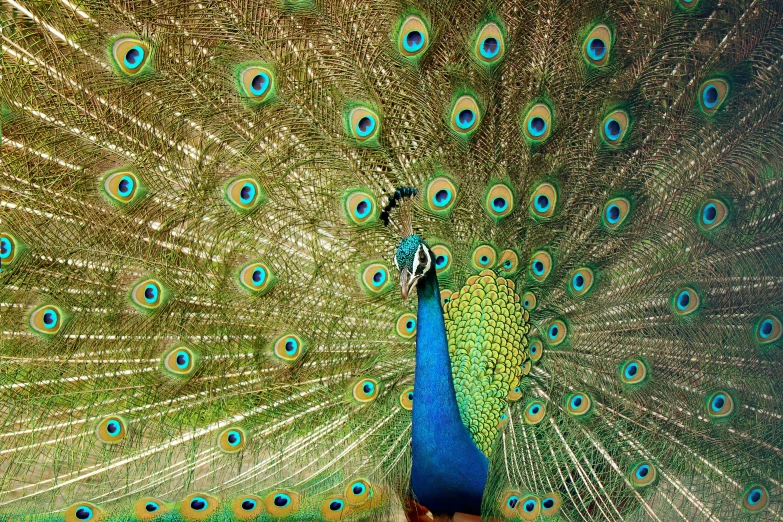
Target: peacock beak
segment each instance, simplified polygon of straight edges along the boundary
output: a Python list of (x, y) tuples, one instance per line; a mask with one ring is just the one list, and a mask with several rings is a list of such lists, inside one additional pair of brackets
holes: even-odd
[(422, 276), (418, 275), (412, 275), (410, 271), (407, 267), (403, 267), (400, 272), (400, 276), (401, 294), (403, 301), (406, 301), (411, 291), (415, 286), (418, 280)]

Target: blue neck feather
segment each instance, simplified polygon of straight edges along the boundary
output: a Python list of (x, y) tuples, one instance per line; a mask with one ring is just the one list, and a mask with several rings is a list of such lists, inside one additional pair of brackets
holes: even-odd
[(435, 513), (460, 512), (476, 515), (480, 514), (481, 502), (488, 473), (488, 459), (476, 446), (461, 419), (455, 395), (450, 358), (437, 278), (433, 269), (420, 280), (417, 287), (418, 301), (415, 375), (412, 426), (412, 471), (411, 482), (417, 501)]

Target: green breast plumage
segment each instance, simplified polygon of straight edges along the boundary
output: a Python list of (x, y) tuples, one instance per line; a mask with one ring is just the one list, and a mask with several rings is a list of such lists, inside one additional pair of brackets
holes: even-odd
[(470, 277), (459, 291), (453, 293), (444, 306), (444, 313), (456, 395), (462, 419), (476, 444), (485, 454), (489, 454), (498, 431), (504, 423), (509, 397), (523, 376), (523, 366), (527, 358), (527, 334), (530, 328), (527, 311), (523, 310), (513, 281), (498, 277), (492, 270), (484, 270), (479, 275)]

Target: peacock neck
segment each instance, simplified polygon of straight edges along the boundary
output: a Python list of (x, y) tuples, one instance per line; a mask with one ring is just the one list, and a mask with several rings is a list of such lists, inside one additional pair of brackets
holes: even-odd
[(412, 487), (418, 501), (434, 512), (458, 512), (479, 514), (488, 472), (488, 459), (476, 446), (461, 419), (453, 383), (450, 357), (437, 277), (433, 269), (421, 279), (417, 287), (418, 307), (412, 437)]

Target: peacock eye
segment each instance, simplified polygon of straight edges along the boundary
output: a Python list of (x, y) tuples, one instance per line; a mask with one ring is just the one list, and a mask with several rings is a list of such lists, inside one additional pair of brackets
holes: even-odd
[(562, 501), (559, 493), (555, 492), (552, 492), (545, 495), (541, 501), (542, 512), (545, 516), (550, 517), (556, 514), (559, 510), (562, 504)]
[(631, 204), (629, 200), (623, 197), (618, 197), (609, 200), (605, 205), (602, 215), (602, 221), (605, 226), (611, 230), (616, 229), (622, 225), (629, 215), (631, 208)]
[(504, 37), (499, 25), (493, 21), (483, 26), (476, 39), (474, 53), (479, 62), (485, 65), (490, 66), (497, 64), (502, 58), (504, 54)]
[(527, 140), (532, 143), (539, 143), (544, 141), (550, 136), (553, 116), (551, 108), (546, 103), (536, 103), (528, 110), (523, 119), (523, 132)]
[(536, 425), (540, 423), (544, 418), (546, 413), (546, 407), (544, 403), (540, 401), (534, 401), (529, 403), (525, 411), (524, 415), (524, 419), (527, 424), (532, 425)]
[(735, 411), (735, 402), (731, 394), (724, 390), (720, 390), (711, 394), (707, 399), (707, 408), (709, 417), (715, 421), (725, 420), (733, 415)]
[(697, 292), (691, 288), (684, 288), (677, 292), (673, 297), (673, 303), (676, 314), (683, 316), (691, 314), (699, 308), (700, 304), (700, 298)]
[(601, 125), (601, 136), (608, 145), (614, 147), (618, 146), (623, 140), (627, 133), (630, 122), (630, 117), (627, 112), (620, 110), (615, 110), (608, 114), (604, 119)]
[(490, 187), (487, 193), (485, 207), (490, 216), (493, 220), (498, 221), (508, 216), (514, 210), (514, 195), (510, 187), (503, 183), (498, 183)]
[(362, 190), (355, 190), (350, 192), (345, 196), (343, 206), (344, 211), (349, 223), (353, 225), (362, 226), (373, 223), (377, 217), (377, 207), (374, 196), (369, 192)]
[(725, 222), (729, 215), (729, 210), (727, 205), (722, 201), (718, 199), (708, 199), (702, 206), (698, 215), (698, 221), (702, 231), (707, 231), (715, 229)]
[(91, 508), (87, 506), (80, 506), (76, 509), (75, 514), (76, 518), (82, 521), (90, 521), (93, 517), (93, 512)]
[(266, 64), (258, 63), (246, 63), (238, 66), (236, 76), (236, 86), (245, 103), (251, 106), (259, 106), (274, 99), (275, 83), (275, 77), (273, 72)]
[(61, 331), (68, 318), (60, 307), (52, 305), (45, 305), (37, 308), (32, 311), (29, 318), (29, 326), (33, 331), (46, 337), (51, 337)]
[(494, 248), (490, 245), (481, 245), (475, 249), (472, 255), (472, 263), (475, 268), (480, 271), (494, 267), (497, 259), (497, 254)]
[(612, 33), (608, 26), (603, 24), (599, 24), (592, 29), (584, 41), (582, 50), (583, 56), (588, 64), (595, 66), (603, 66), (607, 63), (611, 48), (612, 42)]
[(352, 395), (355, 400), (361, 403), (368, 403), (373, 401), (377, 398), (378, 392), (378, 383), (371, 379), (362, 379), (353, 386)]
[(124, 419), (115, 415), (105, 417), (99, 421), (96, 427), (95, 433), (99, 440), (106, 444), (115, 444), (120, 442), (125, 439), (127, 432), (126, 423)]
[(246, 434), (244, 430), (237, 427), (227, 428), (219, 433), (217, 443), (219, 449), (226, 453), (236, 453), (243, 449), (246, 443)]
[(531, 205), (530, 209), (534, 218), (545, 219), (553, 215), (557, 202), (557, 190), (553, 184), (546, 182), (540, 184), (533, 193), (530, 200)]
[(402, 22), (399, 33), (398, 45), (398, 49), (402, 56), (412, 61), (419, 59), (424, 54), (428, 47), (429, 43), (429, 32), (428, 27), (422, 18), (416, 15), (410, 15)]
[(537, 498), (533, 495), (526, 495), (521, 497), (517, 504), (517, 511), (522, 520), (532, 522), (538, 518), (540, 511), (540, 505)]
[(451, 264), (451, 254), (449, 250), (446, 246), (442, 245), (436, 245), (432, 247), (432, 251), (435, 257), (435, 268), (437, 274), (441, 274), (445, 272), (450, 268)]
[(765, 486), (758, 485), (748, 487), (743, 498), (743, 507), (750, 512), (758, 512), (766, 508), (769, 503), (769, 494)]
[(620, 368), (620, 374), (622, 382), (628, 385), (638, 385), (643, 383), (646, 381), (648, 373), (647, 367), (641, 359), (632, 359), (623, 363)]
[(533, 279), (540, 282), (544, 281), (548, 277), (551, 272), (553, 263), (552, 258), (548, 252), (541, 250), (536, 252), (535, 252), (531, 258), (530, 265), (530, 274)]
[(505, 250), (499, 254), (499, 264), (506, 276), (507, 275), (514, 275), (518, 271), (519, 267), (519, 257), (517, 253), (513, 250)]
[(368, 482), (363, 479), (353, 480), (346, 488), (344, 496), (349, 505), (356, 506), (363, 504), (370, 496), (371, 492), (371, 488)]
[(161, 359), (163, 367), (169, 374), (175, 377), (186, 377), (191, 375), (195, 369), (195, 356), (192, 350), (184, 346), (175, 346), (174, 348), (166, 352)]
[(101, 187), (103, 192), (110, 203), (117, 207), (122, 207), (140, 199), (146, 191), (137, 174), (126, 169), (120, 169), (122, 170), (112, 171), (104, 175)]
[(425, 202), (427, 209), (436, 214), (443, 215), (447, 215), (455, 203), (457, 195), (457, 190), (453, 181), (445, 176), (439, 176), (434, 178), (428, 183), (426, 191), (426, 200)]
[(300, 359), (304, 351), (303, 341), (297, 334), (288, 334), (280, 337), (273, 344), (273, 354), (282, 361), (289, 364)]
[(570, 291), (575, 295), (582, 296), (588, 293), (592, 287), (594, 279), (594, 275), (593, 270), (587, 267), (583, 267), (576, 270), (572, 275), (569, 287)]
[(349, 128), (349, 134), (360, 144), (376, 143), (381, 123), (378, 114), (368, 107), (362, 106), (356, 106), (348, 113), (347, 120)]
[(125, 77), (136, 77), (144, 70), (149, 58), (149, 47), (145, 42), (133, 37), (121, 37), (114, 41), (111, 48), (111, 55), (113, 64), (118, 71), (122, 73)]
[(714, 79), (703, 83), (700, 89), (699, 101), (702, 109), (707, 115), (712, 115), (719, 109), (724, 102), (729, 92), (729, 85), (724, 79)]
[(651, 484), (656, 480), (657, 472), (652, 462), (644, 461), (637, 464), (634, 467), (631, 472), (631, 480), (634, 485), (640, 487), (647, 486)]
[(580, 417), (586, 415), (591, 410), (592, 404), (592, 400), (588, 394), (579, 392), (581, 393), (572, 394), (566, 398), (566, 411), (570, 414), (576, 417)]
[(457, 98), (452, 107), (450, 121), (451, 129), (459, 136), (467, 138), (476, 130), (480, 122), (481, 118), (480, 110), (476, 99), (471, 95), (466, 94)]
[(413, 407), (413, 398), (414, 394), (413, 391), (413, 387), (406, 387), (402, 392), (399, 397), (400, 405), (406, 410), (411, 411)]
[(756, 340), (762, 344), (768, 344), (776, 341), (783, 336), (783, 325), (778, 317), (771, 315), (764, 315), (760, 321), (756, 329)]
[(270, 493), (265, 497), (264, 504), (267, 512), (274, 517), (285, 517), (298, 509), (299, 499), (299, 495), (293, 491), (285, 490), (282, 491), (278, 490)]

